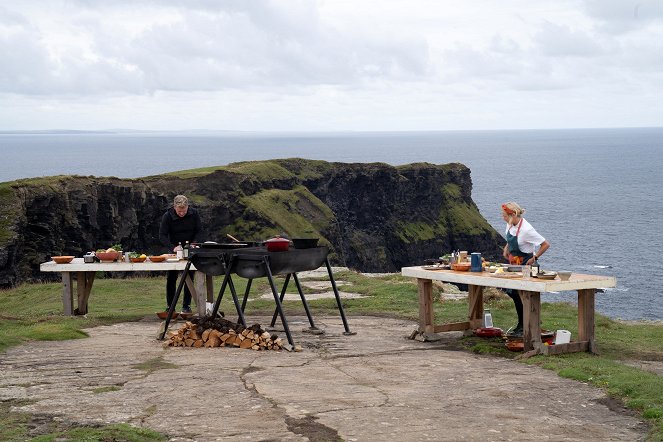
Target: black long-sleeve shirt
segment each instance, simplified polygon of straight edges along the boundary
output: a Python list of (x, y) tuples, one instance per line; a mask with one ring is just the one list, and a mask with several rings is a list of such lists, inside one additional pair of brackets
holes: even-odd
[(203, 242), (203, 231), (200, 216), (196, 208), (188, 207), (185, 217), (179, 217), (172, 206), (164, 214), (161, 221), (159, 232), (159, 238), (161, 243), (172, 251), (174, 247), (181, 243), (184, 245), (186, 241), (193, 242)]

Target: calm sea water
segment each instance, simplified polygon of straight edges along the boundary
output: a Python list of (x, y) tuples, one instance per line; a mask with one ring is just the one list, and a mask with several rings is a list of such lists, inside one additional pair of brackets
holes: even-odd
[[(614, 318), (663, 320), (663, 261), (660, 257), (663, 245), (663, 128), (645, 129), (423, 132), (409, 133), (334, 133), (296, 134), (218, 133), (196, 134), (170, 133), (0, 134), (0, 145), (4, 158), (0, 165), (0, 182), (29, 177), (71, 174), (132, 178), (185, 169), (228, 164), (237, 161), (297, 157), (343, 162), (382, 162), (394, 165), (421, 162), (440, 164), (459, 161), (472, 170), (473, 198), (485, 218), (502, 234), (504, 227), (499, 211), (501, 202), (515, 200), (527, 209), (526, 217), (552, 245), (541, 261), (542, 268), (611, 275), (618, 278), (618, 287), (597, 295), (597, 310)], [(575, 292), (545, 293), (543, 301), (575, 301)]]

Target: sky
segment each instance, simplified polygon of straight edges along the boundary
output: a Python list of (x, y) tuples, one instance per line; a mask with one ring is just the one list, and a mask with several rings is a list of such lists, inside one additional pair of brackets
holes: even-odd
[(159, 0), (0, 0), (0, 130), (103, 130), (372, 131), (459, 130), (661, 126), (663, 117), (663, 1), (659, 0), (500, 0), (224, 0)]

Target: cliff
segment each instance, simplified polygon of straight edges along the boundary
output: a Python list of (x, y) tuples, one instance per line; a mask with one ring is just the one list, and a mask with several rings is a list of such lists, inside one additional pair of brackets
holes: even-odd
[(331, 250), (331, 263), (367, 272), (391, 272), (456, 249), (482, 252), (488, 259), (500, 256), (500, 237), (481, 215), (472, 200), (470, 170), (461, 164), (436, 165), (421, 163), (395, 167), (380, 163), (352, 164), (296, 159), (266, 161), (234, 163), (227, 166), (190, 170), (139, 179), (120, 179), (112, 177), (61, 176), (21, 180), (0, 184), (0, 202), (4, 208), (0, 220), (0, 286), (6, 287), (25, 281), (52, 279), (58, 275), (40, 273), (39, 263), (49, 260), (52, 255), (81, 255), (86, 251), (121, 243), (124, 249), (152, 253), (166, 253), (158, 240), (159, 220), (177, 193), (185, 193), (199, 210), (209, 240), (225, 241), (227, 232), (243, 241), (264, 240), (278, 233), (290, 236), (318, 236)]

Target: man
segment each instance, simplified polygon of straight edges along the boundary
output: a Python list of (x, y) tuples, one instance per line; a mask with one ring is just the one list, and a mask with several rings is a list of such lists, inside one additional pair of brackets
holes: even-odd
[[(202, 226), (200, 217), (198, 212), (195, 208), (189, 207), (189, 203), (187, 197), (183, 195), (177, 195), (174, 199), (173, 207), (169, 208), (164, 214), (161, 221), (159, 233), (159, 238), (162, 244), (174, 252), (181, 250), (181, 246), (188, 242), (202, 242)], [(167, 311), (175, 296), (177, 280), (179, 275), (178, 271), (173, 270), (167, 272), (167, 285), (166, 287)], [(191, 313), (191, 293), (185, 284), (182, 313)]]

